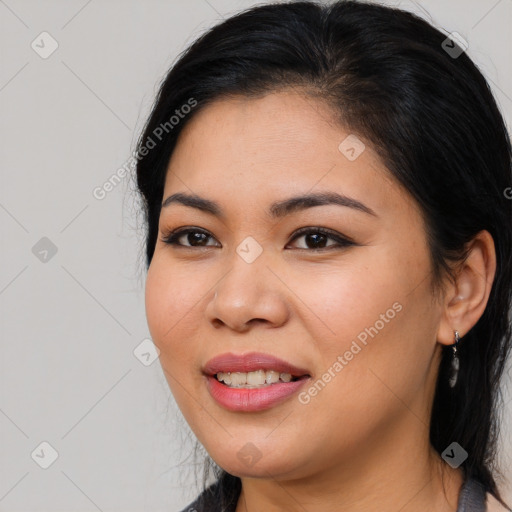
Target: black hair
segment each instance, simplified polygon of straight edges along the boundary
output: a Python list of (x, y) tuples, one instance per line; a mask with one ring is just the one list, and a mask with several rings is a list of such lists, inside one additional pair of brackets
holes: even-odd
[[(417, 202), (424, 217), (432, 264), (432, 283), (435, 290), (445, 276), (454, 278), (452, 263), (464, 261), (470, 241), (483, 229), (493, 236), (497, 260), (496, 274), (484, 314), (459, 343), (460, 373), (455, 388), (448, 385), (451, 348), (444, 346), (431, 415), (430, 442), (440, 455), (454, 440), (468, 451), (463, 467), (465, 477), (475, 478), (503, 504), (495, 480), (500, 473), (495, 460), (499, 435), (499, 413), (503, 404), (500, 382), (511, 345), (512, 253), (512, 193), (511, 146), (508, 130), (487, 82), (460, 44), (412, 13), (372, 3), (341, 0), (330, 5), (301, 1), (257, 6), (226, 19), (202, 35), (179, 58), (163, 80), (153, 109), (138, 143), (137, 185), (142, 201), (146, 232), (146, 263), (149, 268), (155, 246), (167, 167), (181, 129), (203, 108), (213, 101), (234, 95), (255, 96), (295, 87), (327, 103), (339, 122), (376, 151), (389, 172)], [(222, 506), (236, 501), (240, 488), (240, 479), (219, 469), (214, 501)]]

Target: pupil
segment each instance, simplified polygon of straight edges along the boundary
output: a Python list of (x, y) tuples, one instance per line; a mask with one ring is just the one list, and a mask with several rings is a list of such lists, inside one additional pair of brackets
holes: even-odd
[(313, 244), (314, 248), (318, 248), (318, 238), (316, 237), (320, 237), (320, 244), (321, 246), (323, 241), (324, 243), (327, 235), (321, 234), (309, 234), (307, 235), (306, 236), (306, 243), (309, 247), (308, 240), (309, 242), (312, 238), (313, 240)]
[(203, 233), (194, 232), (188, 234), (188, 241), (190, 245), (194, 245), (194, 241), (199, 242), (199, 245), (205, 245), (200, 242), (206, 242), (206, 235)]

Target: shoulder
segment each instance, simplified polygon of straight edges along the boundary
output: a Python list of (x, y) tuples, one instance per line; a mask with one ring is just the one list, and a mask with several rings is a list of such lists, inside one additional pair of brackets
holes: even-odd
[(488, 493), (486, 495), (486, 501), (487, 507), (486, 512), (508, 512), (512, 509), (508, 509), (503, 506), (492, 494)]

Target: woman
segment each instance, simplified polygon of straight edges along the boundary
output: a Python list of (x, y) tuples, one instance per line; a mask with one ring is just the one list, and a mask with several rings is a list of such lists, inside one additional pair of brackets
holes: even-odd
[(138, 146), (137, 185), (143, 201), (147, 233), (146, 311), (149, 328), (170, 388), (187, 422), (215, 463), (217, 480), (186, 510), (243, 512), (257, 510), (318, 511), (484, 511), (487, 504), (506, 506), (498, 492), (494, 459), (498, 432), (499, 384), (511, 343), (512, 202), (511, 147), (505, 124), (484, 78), (459, 43), (408, 12), (372, 4), (344, 1), (325, 6), (303, 1), (255, 7), (224, 21), (197, 40), (180, 58), (166, 77)]

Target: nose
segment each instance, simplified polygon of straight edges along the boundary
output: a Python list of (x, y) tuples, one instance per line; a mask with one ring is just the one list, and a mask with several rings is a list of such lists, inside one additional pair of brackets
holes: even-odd
[(246, 263), (239, 255), (235, 254), (230, 268), (218, 282), (214, 289), (214, 293), (206, 308), (207, 318), (215, 328), (225, 327), (239, 332), (244, 332), (250, 329), (252, 325), (259, 323), (268, 324), (268, 327), (278, 327), (285, 323), (289, 315), (288, 303), (286, 299), (286, 287), (281, 279), (276, 276), (280, 273), (274, 268), (270, 268), (263, 254), (251, 263)]

